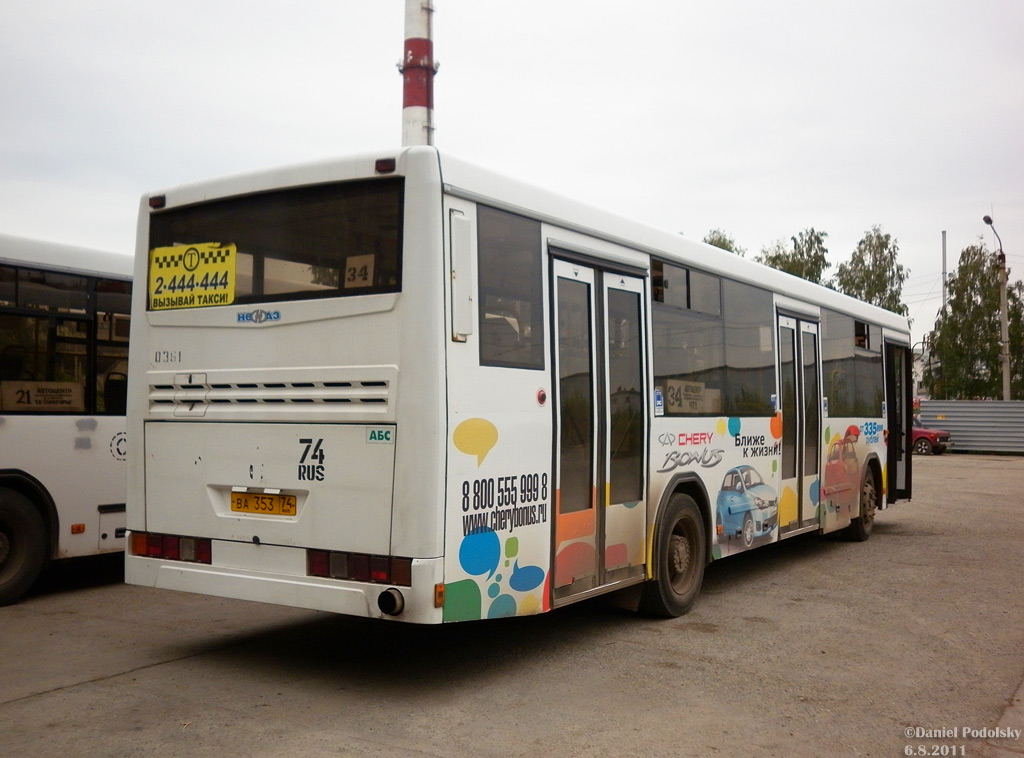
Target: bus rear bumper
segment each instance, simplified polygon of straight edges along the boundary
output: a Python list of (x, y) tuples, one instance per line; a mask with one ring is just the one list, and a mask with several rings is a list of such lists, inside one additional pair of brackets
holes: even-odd
[[(361, 617), (390, 619), (412, 623), (441, 623), (443, 610), (434, 607), (434, 585), (442, 581), (442, 559), (424, 559), (414, 561), (412, 587), (403, 587), (254, 571), (240, 568), (162, 560), (127, 554), (126, 558), (125, 579), (127, 583), (164, 589), (281, 605)], [(378, 605), (378, 597), (392, 589), (397, 589), (404, 599), (403, 611), (397, 615), (386, 615)]]

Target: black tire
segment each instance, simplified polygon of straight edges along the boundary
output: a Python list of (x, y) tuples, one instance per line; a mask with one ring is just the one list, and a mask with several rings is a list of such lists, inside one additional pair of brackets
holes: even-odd
[(930, 455), (934, 452), (932, 446), (928, 439), (921, 437), (914, 444), (914, 453), (920, 455)]
[(654, 543), (654, 578), (643, 586), (640, 608), (644, 613), (661, 617), (679, 617), (690, 611), (699, 594), (706, 562), (707, 550), (704, 521), (697, 503), (689, 496), (677, 493), (670, 498), (657, 522)]
[(16, 602), (31, 587), (45, 564), (47, 556), (46, 528), (42, 516), (27, 498), (12, 490), (0, 488), (0, 606)]
[(873, 473), (870, 469), (865, 472), (860, 495), (860, 514), (852, 520), (850, 524), (844, 531), (845, 536), (854, 541), (865, 541), (871, 536), (877, 505), (877, 490)]

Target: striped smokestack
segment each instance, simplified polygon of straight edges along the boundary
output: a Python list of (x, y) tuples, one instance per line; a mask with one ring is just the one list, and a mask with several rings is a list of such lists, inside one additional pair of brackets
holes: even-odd
[(406, 37), (403, 57), (399, 67), (403, 77), (403, 146), (433, 145), (433, 81), (436, 69), (433, 57), (431, 26), (433, 10), (432, 0), (406, 0), (405, 33)]

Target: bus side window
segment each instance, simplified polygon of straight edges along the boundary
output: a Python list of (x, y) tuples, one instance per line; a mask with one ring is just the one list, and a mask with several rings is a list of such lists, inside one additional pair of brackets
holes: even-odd
[(517, 215), (484, 206), (477, 206), (480, 346), (480, 365), (533, 369), (544, 369), (544, 342), (541, 261), (541, 236), (540, 223)]

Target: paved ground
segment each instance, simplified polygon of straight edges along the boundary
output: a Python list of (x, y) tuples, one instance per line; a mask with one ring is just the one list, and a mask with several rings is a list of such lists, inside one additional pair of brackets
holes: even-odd
[(14, 756), (440, 756), (460, 756), (913, 755), (1024, 756), (1024, 737), (998, 740), (962, 730), (1024, 729), (1019, 689), (1024, 675), (1024, 549), (1024, 458), (950, 456), (916, 459), (915, 499), (880, 514), (872, 540), (861, 544), (805, 536), (711, 566), (702, 598), (690, 616), (668, 622), (646, 619), (593, 602), (539, 617), (432, 628), (402, 626), (122, 585), (119, 563), (104, 558), (68, 564), (50, 572), (36, 591), (18, 605), (0, 610), (0, 754)]

